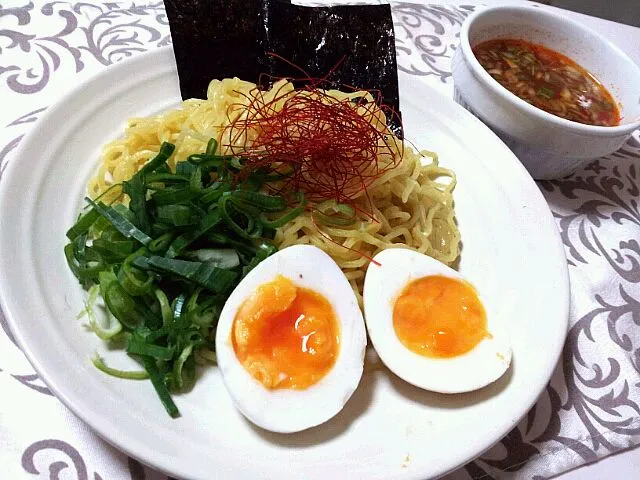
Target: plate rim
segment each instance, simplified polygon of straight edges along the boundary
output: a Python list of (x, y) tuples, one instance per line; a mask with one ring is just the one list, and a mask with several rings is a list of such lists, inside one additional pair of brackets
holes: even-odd
[[(101, 438), (121, 451), (166, 474), (189, 478), (188, 468), (166, 459), (159, 461), (152, 446), (142, 445), (140, 449), (136, 448), (136, 443), (126, 433), (126, 429), (97, 419), (87, 417), (75, 403), (73, 396), (66, 395), (64, 386), (51, 377), (46, 367), (40, 362), (37, 354), (31, 350), (21, 331), (19, 320), (14, 314), (14, 309), (7, 299), (10, 280), (5, 276), (0, 276), (0, 307), (3, 311), (10, 329), (18, 345), (42, 380), (48, 386), (58, 399), (96, 433)], [(160, 75), (164, 75), (172, 66), (175, 72), (175, 65), (168, 64), (169, 59), (173, 60), (172, 46), (165, 46), (130, 57), (97, 72), (76, 85), (47, 109), (38, 121), (23, 138), (3, 173), (3, 177), (0, 183), (0, 220), (5, 217), (4, 199), (9, 196), (12, 190), (8, 187), (14, 176), (14, 170), (18, 168), (17, 160), (27, 148), (39, 136), (36, 127), (49, 123), (51, 117), (66, 109), (71, 100), (77, 97), (79, 92), (106, 78), (117, 77), (119, 71), (126, 70), (140, 63), (154, 61), (160, 66)], [(566, 294), (561, 317), (564, 334), (557, 338), (555, 344), (551, 346), (553, 363), (544, 376), (547, 380), (534, 389), (531, 402), (523, 408), (520, 416), (512, 421), (507, 429), (483, 442), (486, 446), (470, 457), (463, 460), (436, 474), (443, 475), (463, 465), (467, 462), (481, 455), (509, 432), (529, 410), (533, 406), (548, 383), (559, 359), (566, 340), (570, 308), (570, 288), (568, 267), (564, 247), (558, 230), (554, 227), (556, 249), (555, 254), (560, 256), (563, 261), (562, 276), (562, 287)], [(430, 90), (432, 95), (438, 95), (478, 130), (486, 140), (502, 147), (504, 155), (511, 156), (515, 167), (519, 171), (520, 179), (528, 185), (531, 194), (537, 197), (534, 203), (537, 207), (544, 207), (547, 223), (549, 219), (555, 225), (551, 211), (543, 195), (524, 167), (510, 149), (482, 122), (462, 107), (429, 85), (421, 82), (420, 87)], [(0, 232), (0, 252), (4, 251), (4, 242), (9, 240), (9, 235)], [(397, 478), (423, 478), (415, 475), (408, 469), (405, 474)], [(4, 265), (6, 260), (0, 255), (0, 265)]]

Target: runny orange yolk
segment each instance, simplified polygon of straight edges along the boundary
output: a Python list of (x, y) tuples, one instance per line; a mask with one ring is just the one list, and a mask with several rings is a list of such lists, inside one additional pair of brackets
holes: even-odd
[(253, 293), (240, 307), (234, 320), (232, 330), (232, 342), (236, 356), (247, 371), (269, 389), (304, 389), (316, 383), (328, 373), (335, 363), (339, 351), (340, 335), (339, 326), (332, 306), (324, 296), (312, 290), (298, 287), (290, 280), (278, 274), (275, 280), (261, 285)]
[(393, 323), (396, 335), (406, 348), (414, 352), (427, 357), (454, 357), (470, 351), (484, 338), (489, 336), (485, 310), (474, 288), (467, 282), (439, 275), (421, 277), (407, 284), (396, 300), (393, 309)]

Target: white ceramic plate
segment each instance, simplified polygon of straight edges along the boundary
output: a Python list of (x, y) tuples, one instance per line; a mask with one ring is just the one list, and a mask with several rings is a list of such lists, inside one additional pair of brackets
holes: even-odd
[(96, 370), (88, 360), (95, 350), (103, 352), (113, 366), (131, 367), (123, 352), (107, 352), (98, 337), (86, 331), (75, 317), (82, 306), (83, 292), (66, 266), (63, 254), (66, 229), (74, 222), (84, 194), (85, 183), (97, 166), (101, 145), (120, 135), (128, 117), (155, 114), (180, 102), (176, 71), (171, 49), (162, 49), (110, 67), (66, 96), (39, 121), (7, 169), (0, 187), (0, 289), (4, 312), (21, 347), (54, 394), (104, 438), (127, 453), (174, 476), (189, 478), (342, 478), (348, 471), (350, 478), (424, 478), (440, 475), (474, 458), (506, 434), (529, 409), (550, 378), (565, 339), (569, 299), (568, 278), (563, 248), (552, 216), (539, 190), (515, 157), (482, 123), (450, 100), (416, 82), (415, 77), (400, 77), (406, 135), (418, 146), (439, 152), (442, 164), (457, 171), (456, 210), (464, 244), (460, 270), (509, 321), (514, 357), (512, 369), (495, 384), (473, 393), (449, 396), (422, 391), (400, 380), (380, 365), (368, 368), (356, 392), (342, 412), (327, 424), (295, 435), (272, 434), (253, 427), (235, 409), (214, 366), (206, 370), (192, 392), (175, 398), (183, 416), (172, 421), (165, 413), (150, 383), (113, 379)]

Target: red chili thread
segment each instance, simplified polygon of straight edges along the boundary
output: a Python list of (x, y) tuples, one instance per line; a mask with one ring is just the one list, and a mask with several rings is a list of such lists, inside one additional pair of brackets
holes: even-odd
[[(367, 190), (374, 181), (387, 171), (397, 166), (400, 162), (395, 152), (404, 150), (396, 137), (377, 118), (379, 107), (372, 102), (360, 105), (351, 99), (336, 100), (325, 91), (315, 88), (305, 88), (286, 92), (276, 92), (274, 100), (266, 101), (259, 91), (246, 96), (248, 101), (244, 116), (231, 121), (228, 127), (232, 133), (231, 142), (233, 153), (244, 158), (244, 173), (248, 174), (259, 169), (290, 173), (281, 183), (279, 189), (283, 192), (304, 191), (311, 203), (332, 200), (351, 205), (363, 194), (371, 201)], [(236, 146), (242, 137), (246, 139), (240, 147)], [(379, 156), (385, 157), (384, 164), (380, 163)], [(252, 132), (255, 138), (249, 137)]]
[[(364, 195), (371, 209), (372, 201), (368, 188), (383, 174), (399, 165), (404, 153), (404, 146), (378, 117), (381, 110), (387, 117), (401, 118), (394, 109), (382, 103), (382, 93), (378, 90), (372, 90), (356, 97), (337, 100), (321, 87), (344, 60), (344, 56), (325, 76), (318, 78), (312, 77), (303, 69), (276, 54), (269, 54), (298, 70), (304, 76), (295, 80), (302, 81), (306, 86), (292, 91), (283, 91), (284, 85), (275, 93), (273, 100), (266, 101), (263, 90), (257, 88), (246, 94), (239, 93), (246, 101), (229, 107), (243, 107), (243, 115), (234, 119), (229, 118), (230, 146), (233, 153), (244, 158), (242, 176), (260, 169), (287, 174), (277, 186), (269, 185), (270, 191), (289, 197), (290, 193), (302, 191), (313, 205), (330, 199), (353, 207), (358, 213), (378, 222), (373, 213), (357, 204), (357, 198)], [(355, 87), (344, 85), (344, 90), (361, 91)], [(371, 260), (365, 253), (343, 246)], [(372, 94), (373, 101), (365, 100), (366, 93)], [(323, 236), (340, 245), (319, 229)], [(387, 158), (381, 165), (379, 157)]]

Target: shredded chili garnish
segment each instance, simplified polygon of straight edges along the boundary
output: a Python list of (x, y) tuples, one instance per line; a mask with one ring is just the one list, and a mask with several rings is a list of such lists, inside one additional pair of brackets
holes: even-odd
[[(266, 100), (261, 90), (255, 90), (245, 97), (248, 102), (242, 115), (230, 121), (231, 140), (233, 153), (243, 158), (243, 174), (263, 170), (281, 175), (281, 181), (276, 183), (279, 194), (302, 191), (312, 204), (330, 200), (350, 205), (360, 213), (373, 219), (372, 214), (353, 201), (364, 194), (371, 204), (367, 189), (377, 178), (400, 163), (403, 151), (403, 144), (386, 125), (385, 115), (398, 115), (391, 108), (382, 104), (380, 92), (364, 92), (339, 99), (319, 87), (327, 78), (313, 79), (303, 70), (299, 69), (305, 76), (306, 86), (292, 91), (281, 88), (272, 100)], [(242, 146), (237, 148), (239, 140)]]

